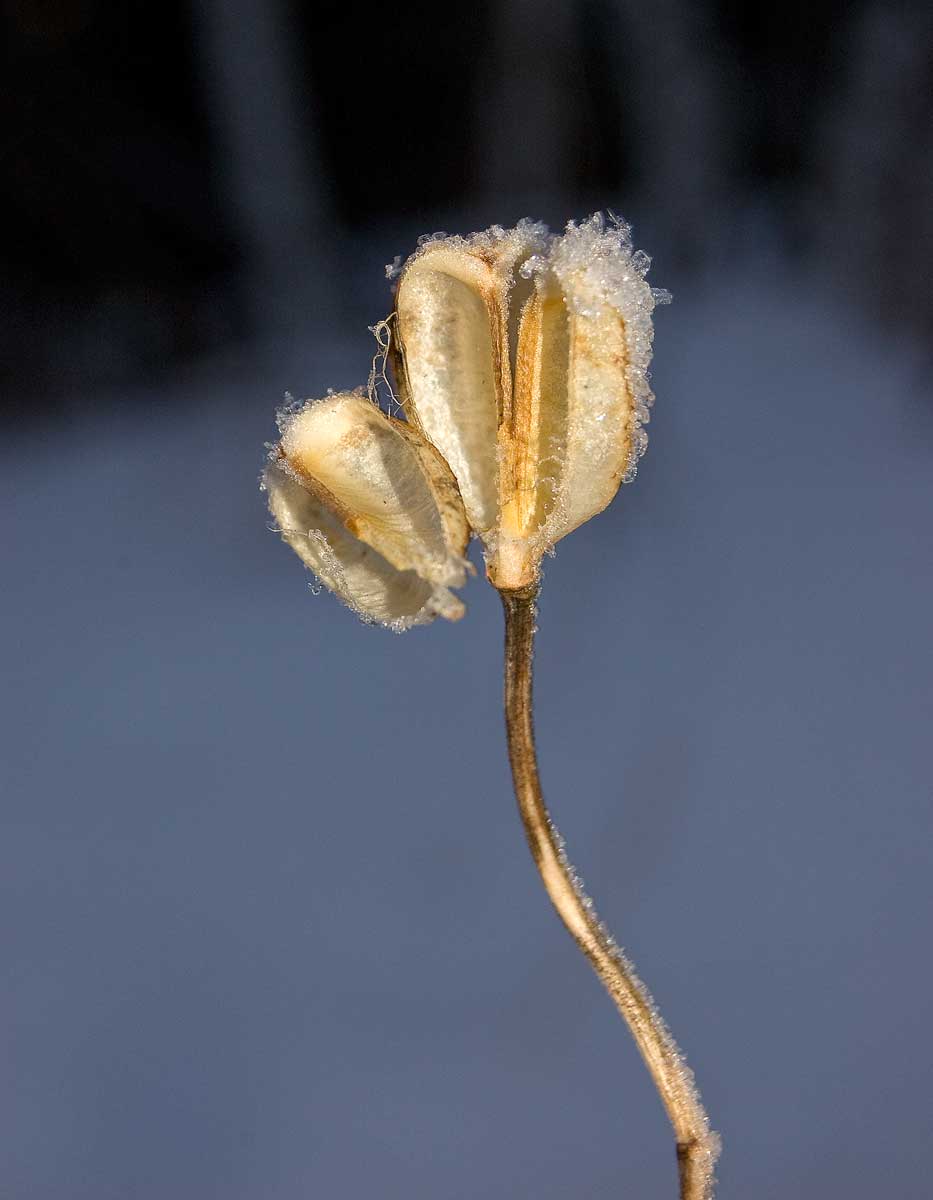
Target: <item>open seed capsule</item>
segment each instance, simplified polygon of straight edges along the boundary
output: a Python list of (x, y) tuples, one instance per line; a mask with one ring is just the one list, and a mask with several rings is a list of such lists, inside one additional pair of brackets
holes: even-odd
[(553, 237), (542, 226), (524, 221), (511, 231), (496, 227), (470, 237), (437, 238), (426, 243), (405, 264), (398, 283), (395, 368), (405, 412), (445, 457), (458, 482), (469, 522), (485, 543), (489, 579), (502, 589), (523, 588), (536, 579), (542, 555), (558, 540), (608, 505), (623, 479), (631, 478), (648, 438), (641, 428), (653, 398), (648, 381), (654, 305), (667, 294), (653, 292), (644, 279), (650, 259), (633, 251), (627, 226), (606, 224), (599, 213), (579, 226), (570, 221), (563, 236)]
[(455, 621), (464, 614), (463, 604), (449, 589), (464, 585), (467, 565), (463, 557), (470, 533), (455, 482), (441, 456), (413, 427), (386, 416), (360, 392), (336, 394), (280, 416), (281, 441), (273, 451), (264, 478), (270, 508), (283, 538), (324, 584), (363, 617), (399, 630), (427, 622), (439, 615)]

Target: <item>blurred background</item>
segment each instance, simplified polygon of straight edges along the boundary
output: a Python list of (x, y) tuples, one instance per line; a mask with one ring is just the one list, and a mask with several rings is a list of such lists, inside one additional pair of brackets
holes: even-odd
[(929, 1172), (931, 798), (933, 403), (933, 17), (928, 5), (874, 0), (759, 6), (682, 0), (500, 0), (373, 7), (277, 0), (165, 0), (159, 6), (91, 0), (2, 0), (0, 127), (0, 518), (3, 556), (0, 717), (0, 1194), (13, 1200), (296, 1200), (300, 1197), (669, 1198), (676, 1186), (670, 1129), (624, 1028), (548, 907), (532, 868), (510, 794), (500, 714), (500, 612), (480, 578), (467, 588), (468, 619), (399, 636), (363, 627), (311, 581), (271, 532), (256, 481), (281, 399), (364, 383), (375, 347), (368, 330), (392, 305), (383, 267), (424, 233), (615, 210), (629, 219), (675, 304), (658, 312), (651, 445), (636, 482), (548, 563), (540, 617), (539, 740), (546, 788), (577, 865), (685, 1048), (723, 1142), (722, 1198), (920, 1196)]

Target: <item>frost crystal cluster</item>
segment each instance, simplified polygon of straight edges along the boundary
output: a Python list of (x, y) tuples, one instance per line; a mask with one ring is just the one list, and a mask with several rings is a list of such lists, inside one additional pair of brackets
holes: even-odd
[(441, 616), (456, 619), (464, 609), (448, 589), (464, 583), (463, 549), (470, 529), (483, 540), (490, 581), (502, 591), (519, 590), (536, 582), (542, 557), (556, 542), (609, 504), (621, 483), (631, 479), (647, 443), (653, 308), (670, 297), (646, 283), (649, 256), (633, 250), (628, 226), (597, 214), (557, 235), (529, 220), (464, 237), (436, 234), (422, 240), (408, 261), (388, 272), (397, 279), (390, 352), (406, 423), (387, 418), (359, 392), (331, 398), (286, 416), (266, 479), (271, 508), (284, 537), (320, 579), (363, 616), (400, 629)]

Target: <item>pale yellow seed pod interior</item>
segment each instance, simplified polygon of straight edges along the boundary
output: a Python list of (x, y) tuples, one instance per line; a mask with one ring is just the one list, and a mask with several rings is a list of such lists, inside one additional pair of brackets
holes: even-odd
[(610, 309), (596, 316), (570, 315), (566, 375), (566, 416), (563, 438), (563, 454), (553, 506), (542, 532), (547, 544), (552, 544), (605, 508), (615, 496), (631, 458), (633, 403), (626, 376), (627, 353), (624, 322), (618, 313)]
[(559, 294), (546, 295), (538, 290), (525, 305), (519, 327), (512, 422), (504, 432), (506, 470), (502, 473), (501, 504), (502, 535), (517, 538), (534, 537), (552, 514), (557, 500), (559, 486), (566, 464), (568, 433), (568, 375), (570, 367), (570, 324), (565, 306)]
[(609, 305), (593, 311), (576, 311), (568, 305), (562, 289), (554, 278), (543, 275), (534, 299), (527, 305), (521, 322), (515, 388), (515, 421), (511, 432), (512, 494), (503, 493), (503, 531), (514, 537), (525, 537), (538, 554), (607, 506), (615, 496), (632, 454), (633, 402), (627, 376), (626, 328), (622, 315)]
[(452, 251), (440, 246), (419, 256), (403, 274), (397, 294), (397, 330), (403, 346), (410, 415), (446, 460), (457, 480), (470, 524), (480, 534), (495, 524), (497, 513), (497, 432), (502, 399), (501, 388), (502, 335), (499, 302), (500, 284), (490, 267), (469, 253)]
[(281, 446), (287, 468), (312, 491), (317, 490), (339, 514), (348, 529), (400, 570), (413, 570), (432, 583), (458, 587), (465, 581), (464, 553), (468, 532), (463, 516), (457, 522), (456, 501), (449, 487), (438, 493), (437, 472), (427, 471), (424, 457), (414, 449), (410, 437), (360, 393), (343, 393), (310, 404), (284, 422)]
[(264, 477), (270, 511), (283, 538), (320, 581), (361, 617), (400, 630), (431, 621), (439, 615), (455, 621), (465, 613), (462, 603), (446, 589), (435, 587), (412, 570), (400, 571), (370, 547), (352, 535), (332, 512), (292, 476), (278, 466), (270, 465)]
[(468, 238), (450, 237), (428, 242), (408, 260), (401, 275), (396, 298), (396, 334), (401, 351), (400, 386), (408, 414), (445, 458), (455, 476), (471, 526), (484, 539), (493, 534), (499, 518), (500, 425), (511, 418), (512, 375), (521, 305), (533, 290), (531, 282), (518, 274), (519, 266), (544, 246), (545, 228), (525, 220), (509, 231), (497, 226)]

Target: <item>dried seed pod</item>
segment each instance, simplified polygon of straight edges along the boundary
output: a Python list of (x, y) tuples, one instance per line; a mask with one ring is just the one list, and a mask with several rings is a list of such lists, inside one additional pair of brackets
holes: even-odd
[(509, 232), (498, 227), (472, 237), (435, 239), (422, 246), (403, 267), (397, 290), (396, 374), (406, 412), (446, 458), (458, 482), (471, 526), (485, 541), (489, 578), (505, 590), (525, 587), (536, 579), (542, 555), (558, 540), (608, 505), (623, 480), (631, 477), (648, 438), (641, 428), (653, 398), (648, 382), (654, 305), (668, 296), (649, 287), (644, 278), (650, 259), (632, 249), (628, 227), (615, 223), (607, 227), (599, 213), (582, 224), (569, 223), (563, 236), (551, 237), (543, 227), (525, 221)]
[(510, 232), (497, 227), (469, 238), (452, 237), (428, 240), (405, 265), (398, 285), (397, 300), (396, 377), (407, 416), (441, 452), (457, 479), (469, 522), (477, 534), (486, 537), (496, 526), (499, 508), (497, 431), (511, 410), (511, 368), (518, 325), (508, 322), (517, 266), (543, 247), (543, 227), (524, 222)]
[(447, 589), (464, 584), (468, 564), (463, 557), (470, 533), (453, 476), (437, 451), (407, 424), (387, 417), (360, 392), (336, 394), (280, 417), (281, 442), (274, 450), (264, 478), (271, 510), (284, 539), (321, 581), (363, 617), (399, 630), (424, 623), (439, 615), (455, 621), (465, 613), (462, 603)]

